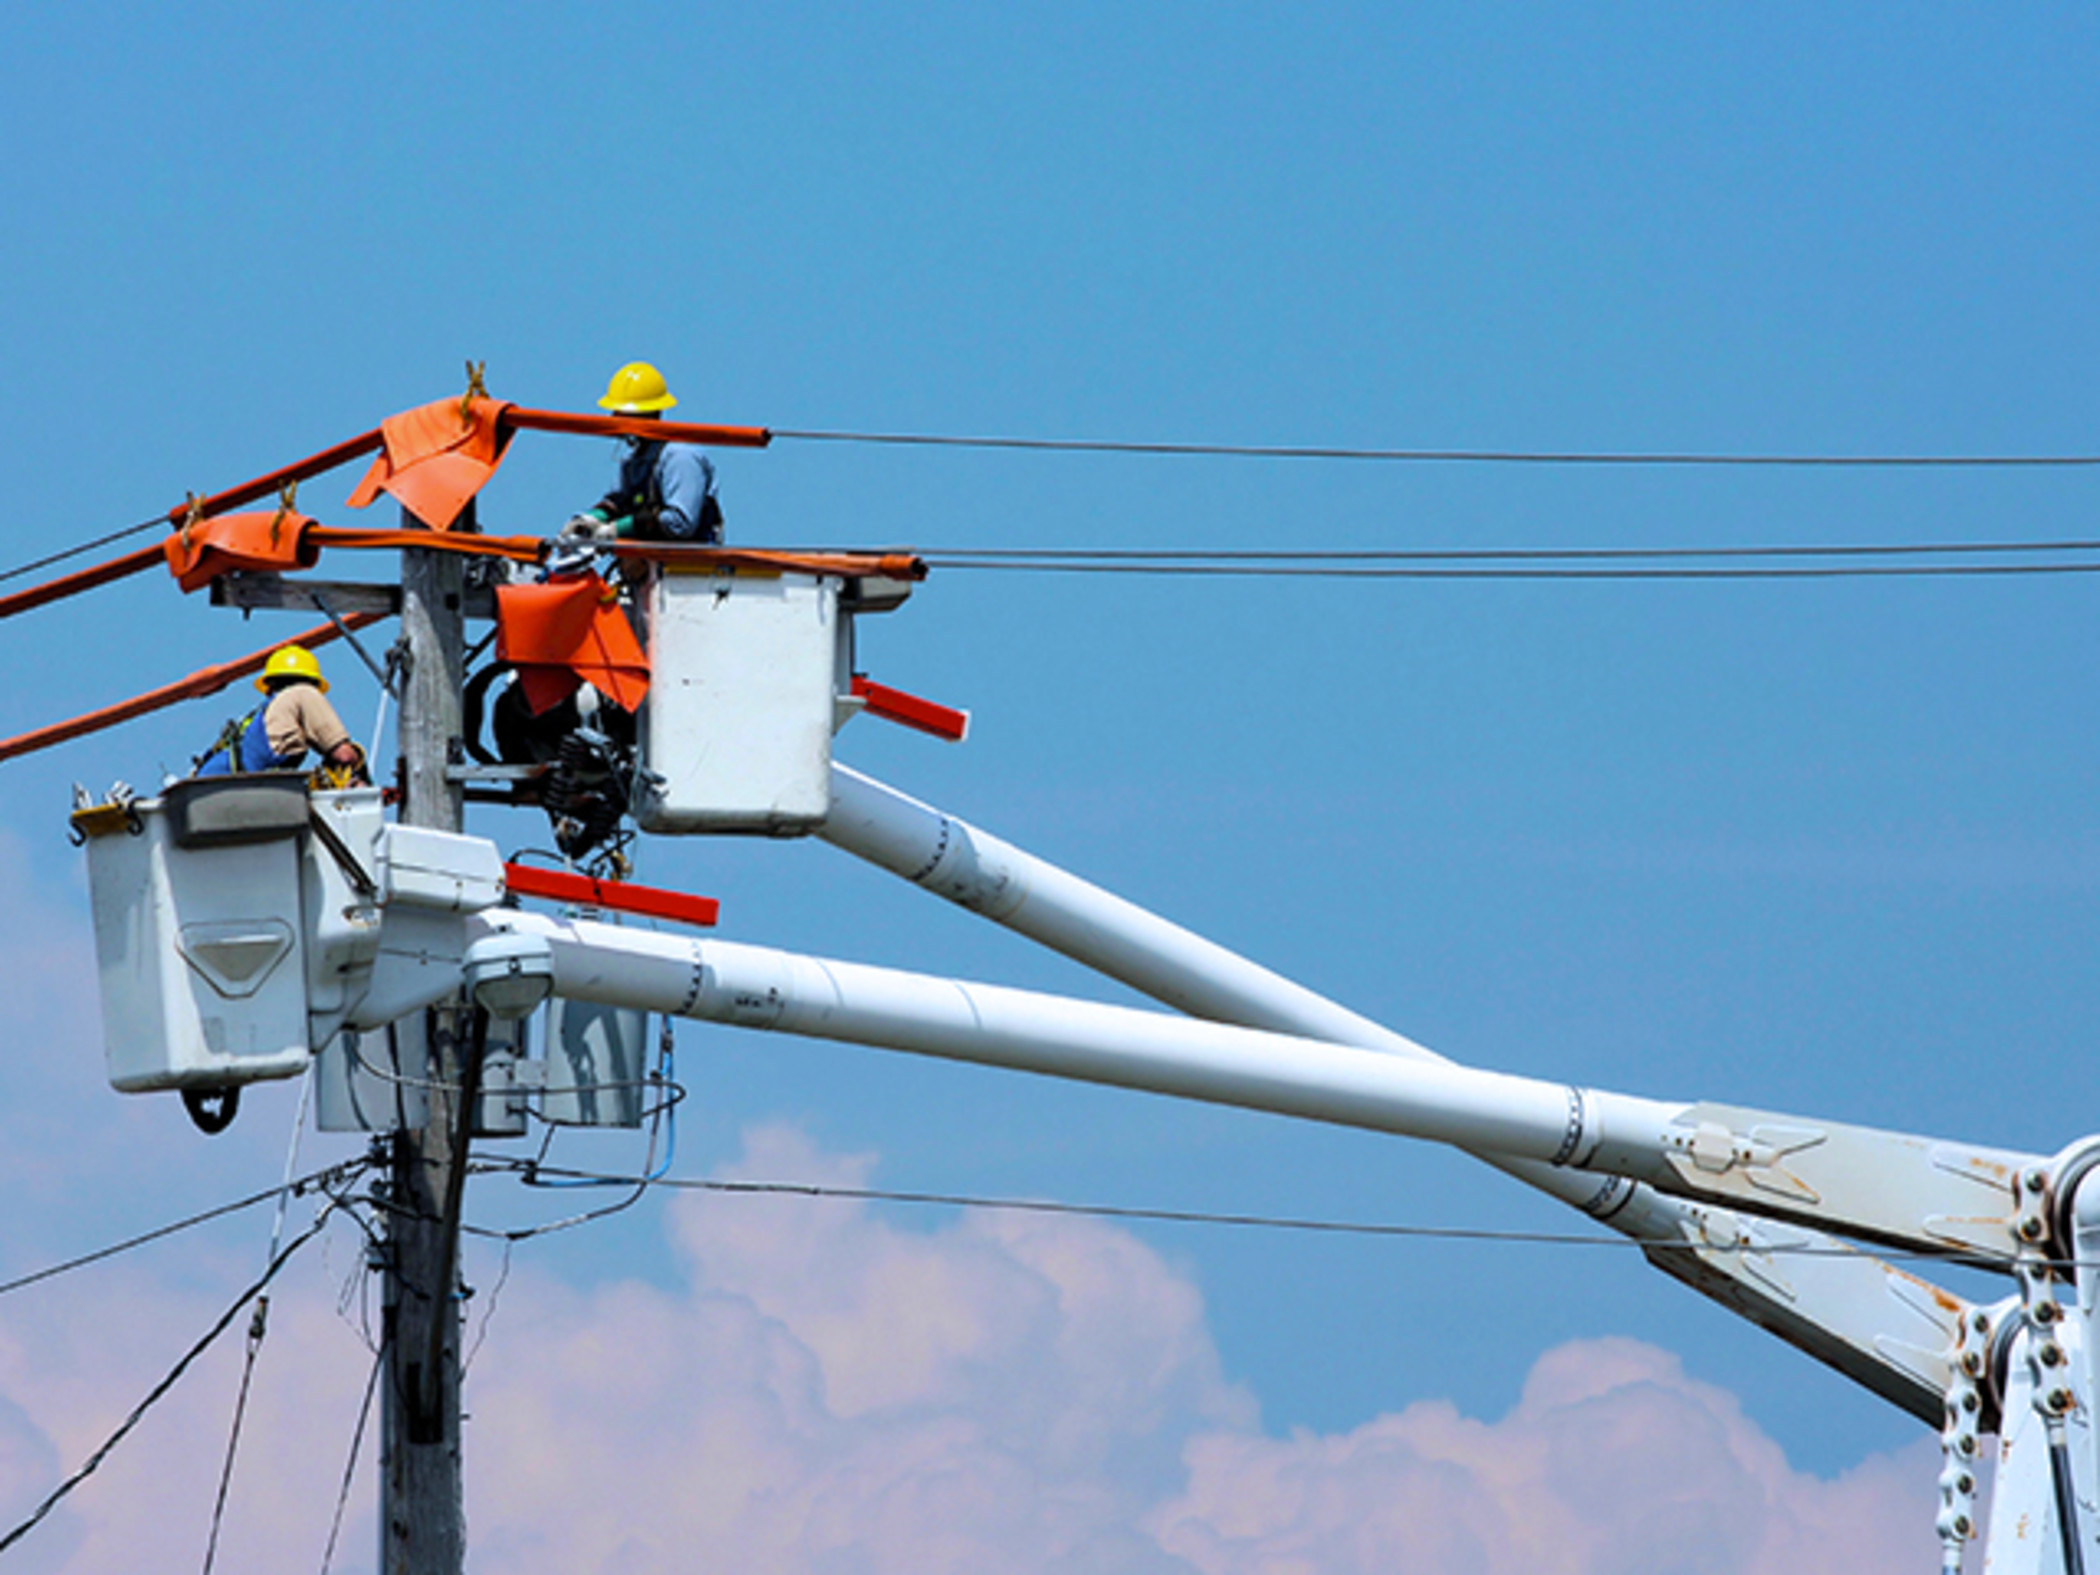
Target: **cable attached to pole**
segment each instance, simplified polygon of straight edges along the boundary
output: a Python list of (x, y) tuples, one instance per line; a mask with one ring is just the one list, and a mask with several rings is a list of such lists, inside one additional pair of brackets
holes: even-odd
[(373, 1401), (385, 1360), (383, 1351), (376, 1351), (368, 1376), (356, 1421), (320, 1570), (320, 1575), (328, 1575), (336, 1549)]
[(294, 1255), (322, 1231), (338, 1204), (333, 1200), (309, 1228), (296, 1237), (277, 1255), (263, 1275), (245, 1289), (205, 1333), (152, 1388), (117, 1428), (74, 1473), (61, 1482), (26, 1519), (0, 1537), (0, 1554), (4, 1554), (46, 1518), (58, 1504), (94, 1472), (192, 1366), (229, 1328), (249, 1302), (261, 1294)]
[[(241, 1378), (218, 1485), (201, 1575), (212, 1575), (225, 1509), (257, 1358), (267, 1331), (269, 1296), (258, 1296), (247, 1333)], [(291, 1179), (298, 1157), (305, 1119), (312, 1096), (313, 1077), (301, 1080), (301, 1095), (295, 1113), (278, 1204), (273, 1221), (266, 1263), (276, 1260), (289, 1204)]]
[[(0, 1284), (1, 1296), (97, 1263), (209, 1222), (242, 1211), (281, 1195), (285, 1188), (271, 1188), (247, 1196), (30, 1273)], [(367, 1167), (369, 1161), (355, 1160), (314, 1172), (288, 1184), (294, 1194), (350, 1176)]]

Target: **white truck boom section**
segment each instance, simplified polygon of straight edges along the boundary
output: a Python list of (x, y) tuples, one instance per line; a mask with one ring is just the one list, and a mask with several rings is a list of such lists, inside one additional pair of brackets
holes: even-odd
[[(1432, 1061), (1443, 1059), (1414, 1041), (955, 817), (835, 763), (832, 815), (818, 833), (824, 840), (1191, 1016)], [(1650, 1262), (1936, 1427), (1941, 1420), (1954, 1340), (1965, 1306), (1945, 1291), (1817, 1231), (1671, 1197), (1621, 1177), (1579, 1173), (1490, 1151), (1475, 1151), (1488, 1163), (1646, 1245)]]

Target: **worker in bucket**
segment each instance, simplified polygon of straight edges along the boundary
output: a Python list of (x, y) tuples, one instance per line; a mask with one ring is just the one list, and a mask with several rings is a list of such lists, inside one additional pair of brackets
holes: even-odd
[(228, 725), (206, 754), (197, 758), (195, 776), (282, 770), (296, 768), (310, 751), (321, 758), (316, 777), (323, 786), (338, 787), (368, 784), (364, 751), (353, 740), (326, 695), (328, 685), (314, 656), (302, 646), (286, 644), (270, 654), (255, 687), (268, 697), (264, 704)]
[[(626, 536), (713, 546), (722, 540), (722, 512), (715, 494), (713, 466), (697, 446), (629, 436), (615, 486), (598, 504), (568, 521), (561, 534), (567, 540), (611, 540)], [(612, 377), (599, 406), (618, 415), (655, 417), (677, 405), (660, 371), (649, 363), (635, 362), (621, 367)]]

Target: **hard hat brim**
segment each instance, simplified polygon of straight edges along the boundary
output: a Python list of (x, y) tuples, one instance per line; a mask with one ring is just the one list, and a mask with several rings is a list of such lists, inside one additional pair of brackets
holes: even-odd
[(609, 395), (596, 401), (601, 408), (616, 414), (631, 415), (649, 415), (670, 409), (678, 403), (676, 397), (667, 393), (652, 399), (627, 401), (616, 399)]

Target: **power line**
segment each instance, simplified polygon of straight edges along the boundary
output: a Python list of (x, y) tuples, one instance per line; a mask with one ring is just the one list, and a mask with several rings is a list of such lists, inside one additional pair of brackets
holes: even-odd
[(2100, 552), (2100, 539), (2067, 539), (1994, 542), (1985, 541), (1647, 547), (1337, 549), (1150, 549), (926, 548), (921, 555), (995, 560), (1107, 562), (1352, 563), (1723, 559), (2032, 554), (2050, 552)]
[(2077, 575), (2100, 573), (2100, 561), (1995, 563), (1708, 566), (1645, 565), (1625, 566), (1393, 564), (1268, 564), (1171, 562), (1124, 562), (994, 559), (986, 556), (922, 554), (930, 568), (963, 570), (1163, 577), (1359, 580), (1519, 580), (1546, 581), (1886, 579)]
[(1100, 453), (1159, 456), (1525, 465), (1600, 466), (1887, 468), (2054, 468), (2100, 466), (2100, 455), (1816, 455), (1775, 453), (1542, 451), (1229, 444), (1204, 442), (1167, 442), (795, 429), (771, 428), (774, 439), (884, 445), (1070, 453)]
[(216, 1493), (203, 1565), (203, 1575), (210, 1575), (214, 1567), (238, 1446), (242, 1431), (257, 1358), (267, 1327), (268, 1295), (257, 1298), (245, 1342), (243, 1367), (228, 1440)]
[[(931, 567), (1022, 572), (1296, 578), (1732, 579), (1914, 577), (2088, 573), (2100, 571), (2100, 560), (2061, 555), (2100, 553), (2100, 539), (2070, 538), (2054, 540), (1779, 544), (1640, 547), (1336, 549), (1128, 549), (945, 548), (921, 553)], [(1885, 562), (1928, 558), (1957, 562)]]
[[(218, 1484), (203, 1565), (203, 1575), (212, 1575), (253, 1378), (262, 1343), (266, 1337), (270, 1299), (266, 1293), (258, 1297), (245, 1341), (243, 1367)], [(301, 1095), (294, 1113), (290, 1140), (283, 1172), (284, 1178), (273, 1219), (265, 1262), (274, 1259), (279, 1250), (291, 1195), (291, 1185), (307, 1114), (313, 1097), (314, 1077), (302, 1080)]]
[[(1278, 445), (1081, 439), (773, 428), (774, 438), (803, 441), (1036, 452), (1380, 462), (1629, 467), (1900, 468), (2075, 468), (2100, 466), (2100, 454), (2006, 455), (1971, 454), (1909, 455), (1885, 454), (1833, 455), (1695, 452), (1611, 452), (1387, 448), (1332, 445)], [(170, 524), (170, 516), (163, 514), (1, 571), (0, 584)]]
[(373, 1399), (384, 1363), (383, 1353), (376, 1351), (361, 1401), (321, 1567), (321, 1575), (328, 1575), (338, 1542), (344, 1515), (351, 1490)]
[(234, 1214), (281, 1196), (297, 1196), (313, 1188), (346, 1177), (366, 1167), (367, 1161), (357, 1160), (318, 1171), (283, 1186), (270, 1188), (23, 1276), (0, 1284), (0, 1296), (115, 1256), (219, 1218)]
[[(1501, 1244), (1558, 1246), (1642, 1251), (1735, 1252), (1763, 1255), (1818, 1256), (1857, 1256), (1857, 1249), (1840, 1243), (1813, 1243), (1724, 1246), (1701, 1242), (1653, 1242), (1620, 1236), (1426, 1225), (1084, 1203), (1055, 1200), (832, 1186), (814, 1183), (635, 1176), (541, 1167), (539, 1173), (589, 1180), (608, 1185), (628, 1185), (744, 1196), (765, 1196), (962, 1208), (1155, 1223), (1186, 1224), (1334, 1235)], [(1926, 1252), (1893, 1250), (1879, 1253), (1887, 1261), (1941, 1262), (1945, 1255)], [(525, 1170), (525, 1161), (492, 1163), (487, 1168)]]
[(25, 1520), (0, 1538), (0, 1553), (4, 1553), (39, 1523), (86, 1478), (92, 1475), (153, 1407), (172, 1389), (191, 1365), (229, 1328), (246, 1305), (261, 1293), (303, 1245), (319, 1234), (338, 1205), (333, 1199), (311, 1226), (276, 1255), (260, 1278), (244, 1289), (229, 1307), (138, 1404), (77, 1471), (60, 1483)]
[(157, 515), (150, 519), (0, 572), (0, 584), (89, 552), (127, 539), (157, 527), (166, 527), (169, 522), (166, 515)]

